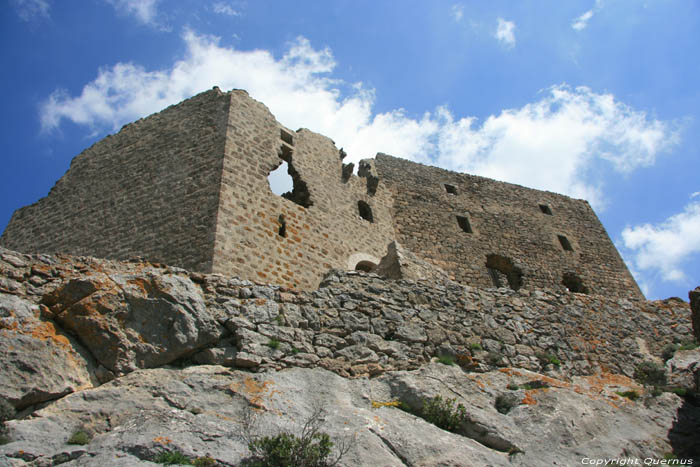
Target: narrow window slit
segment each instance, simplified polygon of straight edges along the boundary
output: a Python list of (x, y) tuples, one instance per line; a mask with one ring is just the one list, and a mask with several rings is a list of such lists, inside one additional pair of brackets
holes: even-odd
[(565, 236), (561, 235), (557, 235), (559, 241), (562, 247), (565, 251), (574, 251), (571, 244), (567, 238)]
[(458, 224), (463, 231), (467, 233), (473, 233), (470, 223), (467, 217), (461, 216), (456, 216)]

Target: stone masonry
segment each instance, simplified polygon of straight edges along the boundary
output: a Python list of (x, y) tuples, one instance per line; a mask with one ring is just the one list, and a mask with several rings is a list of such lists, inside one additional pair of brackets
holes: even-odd
[[(70, 168), (46, 197), (29, 206), (17, 210), (0, 240), (3, 246), (23, 252), (64, 253), (121, 259), (138, 257), (206, 273), (214, 272), (301, 290), (314, 290), (329, 269), (372, 270), (386, 253), (389, 243), (396, 240), (419, 258), (446, 272), (451, 279), (470, 286), (591, 293), (616, 298), (644, 299), (640, 291), (592, 209), (585, 201), (413, 163), (381, 154), (374, 160), (362, 161), (356, 176), (352, 164), (343, 164), (344, 151), (326, 137), (304, 129), (291, 131), (280, 124), (265, 106), (238, 89), (225, 93), (215, 88), (131, 124), (90, 147), (74, 159)], [(270, 190), (268, 175), (285, 161), (295, 186), (291, 192), (279, 197)]]
[(586, 201), (466, 174), (461, 174), (400, 159), (379, 153), (376, 159), (376, 168), (382, 181), (391, 188), (394, 199), (394, 221), (396, 238), (404, 247), (449, 273), (453, 280), (477, 287), (503, 286), (513, 288), (569, 290), (574, 292), (643, 299), (641, 292), (599, 220)]

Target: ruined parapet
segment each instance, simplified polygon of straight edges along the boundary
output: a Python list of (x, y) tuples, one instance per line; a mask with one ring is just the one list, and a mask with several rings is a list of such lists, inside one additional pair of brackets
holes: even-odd
[(643, 295), (599, 220), (587, 202), (548, 192), (531, 189), (482, 177), (457, 173), (378, 153), (374, 164), (382, 186), (390, 187), (394, 198), (393, 222), (397, 241), (419, 257), (437, 266), (461, 283), (482, 288), (493, 287), (525, 288), (531, 290), (547, 289), (620, 298), (643, 299)]
[(377, 267), (373, 272), (388, 279), (427, 280), (438, 282), (449, 280), (449, 275), (439, 268), (419, 258), (411, 252), (403, 248), (398, 242), (394, 241), (388, 245), (387, 254), (382, 258)]

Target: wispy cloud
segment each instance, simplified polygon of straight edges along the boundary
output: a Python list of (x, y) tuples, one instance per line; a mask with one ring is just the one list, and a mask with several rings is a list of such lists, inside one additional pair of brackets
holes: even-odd
[[(644, 224), (626, 227), (622, 233), (623, 247), (627, 249), (626, 256), (633, 269), (637, 271), (636, 275), (644, 281), (648, 280), (646, 276), (659, 276), (665, 281), (684, 283), (689, 286), (697, 285), (688, 283), (688, 278), (683, 269), (686, 264), (700, 260), (700, 201), (691, 201), (682, 212), (673, 215), (658, 224)], [(696, 198), (694, 193), (691, 198)]]
[(27, 22), (38, 19), (47, 19), (51, 16), (49, 15), (50, 7), (50, 2), (47, 0), (10, 0), (10, 2), (21, 19)]
[(137, 20), (143, 24), (152, 25), (157, 25), (156, 19), (157, 17), (157, 5), (160, 0), (105, 0), (114, 7), (117, 12), (124, 15), (133, 15)]
[(622, 173), (653, 164), (658, 156), (678, 141), (674, 125), (654, 119), (618, 101), (611, 94), (600, 94), (584, 87), (555, 86), (545, 90), (537, 100), (520, 108), (507, 109), (480, 122), (474, 117), (457, 117), (446, 107), (439, 107), (417, 118), (407, 115), (403, 108), (374, 114), (374, 91), (358, 83), (344, 83), (331, 75), (337, 64), (330, 49), (314, 49), (308, 40), (300, 37), (290, 44), (285, 54), (279, 58), (264, 50), (245, 51), (219, 45), (217, 38), (187, 31), (182, 35), (187, 47), (187, 54), (167, 69), (149, 70), (132, 63), (122, 63), (100, 70), (96, 79), (85, 85), (80, 95), (73, 96), (59, 89), (46, 98), (41, 108), (41, 123), (45, 132), (57, 129), (66, 120), (85, 126), (96, 132), (118, 128), (126, 123), (162, 109), (215, 85), (223, 89), (242, 88), (269, 107), (280, 122), (291, 128), (305, 127), (329, 136), (346, 149), (350, 162), (372, 156), (379, 151), (422, 162), (587, 199), (598, 209), (605, 204), (605, 189), (595, 171), (601, 167)]
[(454, 4), (451, 8), (451, 14), (453, 18), (456, 22), (460, 22), (463, 18), (464, 12), (464, 5), (462, 4)]
[(230, 4), (222, 2), (216, 2), (212, 4), (212, 10), (214, 13), (221, 14), (229, 16), (240, 16), (241, 13), (237, 10)]
[(601, 8), (602, 6), (602, 0), (596, 0), (595, 4), (593, 8), (585, 12), (578, 17), (573, 20), (572, 24), (572, 28), (577, 31), (581, 31), (587, 27), (589, 22), (596, 12), (597, 13)]
[(504, 20), (503, 18), (498, 18), (498, 22), (496, 31), (495, 36), (501, 43), (507, 47), (511, 48), (515, 46), (516, 41), (514, 33), (515, 29), (515, 23), (511, 21)]

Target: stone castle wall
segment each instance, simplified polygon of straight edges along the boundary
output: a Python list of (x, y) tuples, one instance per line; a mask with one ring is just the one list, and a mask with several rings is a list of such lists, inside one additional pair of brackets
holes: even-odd
[[(353, 269), (362, 260), (378, 264), (393, 236), (391, 216), (392, 199), (388, 190), (381, 185), (374, 191), (368, 189), (367, 179), (352, 175), (343, 178), (343, 165), (340, 152), (331, 139), (304, 129), (295, 132), (282, 128), (265, 106), (251, 99), (242, 91), (233, 91), (231, 100), (214, 256), (214, 271), (301, 289), (315, 288), (330, 268)], [(267, 176), (279, 167), (285, 159), (295, 177), (294, 200), (271, 193)], [(371, 209), (371, 221), (361, 217), (358, 205), (362, 201)]]
[(207, 92), (126, 126), (118, 134), (107, 136), (74, 158), (69, 169), (44, 198), (15, 212), (1, 239), (2, 244), (13, 249), (30, 252), (86, 254), (109, 258), (147, 257), (151, 260), (206, 271), (211, 269), (215, 225), (229, 101), (217, 93)]
[[(46, 197), (16, 212), (0, 240), (5, 247), (26, 252), (63, 252), (124, 259), (136, 256), (204, 272), (216, 272), (306, 290), (315, 289), (328, 269), (371, 268), (379, 263), (392, 239), (444, 271), (460, 283), (480, 287), (503, 286), (576, 291), (619, 297), (644, 298), (593, 211), (585, 201), (414, 163), (384, 155), (361, 163), (357, 177), (351, 165), (343, 163), (344, 154), (330, 139), (305, 129), (293, 131), (281, 126), (267, 108), (239, 89), (225, 93), (215, 88), (123, 128), (118, 134), (106, 137), (75, 158), (70, 168)], [(280, 197), (271, 191), (267, 175), (287, 161), (295, 189)]]
[(376, 157), (376, 167), (381, 180), (391, 187), (395, 201), (393, 215), (397, 240), (408, 249), (446, 271), (458, 282), (478, 287), (509, 286), (514, 288), (570, 290), (617, 297), (644, 298), (602, 225), (586, 201), (466, 174), (460, 174), (381, 154)]

